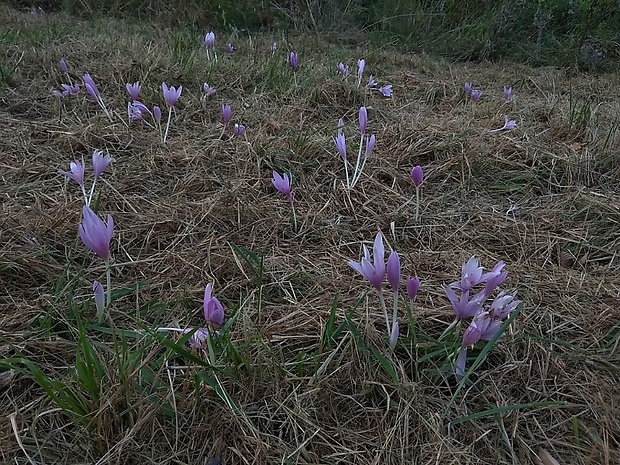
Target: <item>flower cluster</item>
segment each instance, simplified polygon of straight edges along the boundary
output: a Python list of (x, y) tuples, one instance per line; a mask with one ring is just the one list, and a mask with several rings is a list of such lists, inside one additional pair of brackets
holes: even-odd
[[(384, 97), (392, 97), (392, 84), (385, 84), (380, 87), (378, 83), (371, 74), (366, 85), (366, 89), (379, 91)], [(360, 87), (363, 79), (363, 75), (366, 63), (364, 59), (359, 59), (357, 62), (357, 87)], [(349, 75), (349, 67), (344, 64), (343, 62), (339, 62), (337, 66), (338, 71), (342, 76), (346, 80)]]
[[(395, 251), (391, 252), (386, 265), (384, 248), (382, 234), (378, 233), (375, 238), (373, 246), (373, 252), (372, 259), (368, 249), (364, 244), (363, 249), (364, 255), (359, 262), (352, 261), (348, 261), (348, 265), (362, 275), (375, 289), (377, 293), (384, 313), (389, 339), (389, 346), (394, 349), (398, 340), (399, 332), (398, 312), (399, 294), (399, 289), (401, 277), (401, 268), (399, 254)], [(391, 323), (388, 314), (383, 291), (383, 284), (386, 276), (392, 290), (393, 296), (393, 310)], [(418, 293), (420, 283), (419, 278), (415, 277), (408, 277), (406, 280), (406, 290), (411, 304)]]
[[(469, 99), (473, 102), (478, 102), (481, 98), (483, 94), (482, 90), (474, 88), (470, 82), (465, 82), (464, 87), (465, 95), (466, 99)], [(500, 128), (494, 129), (490, 132), (499, 132), (499, 131), (515, 129), (517, 126), (516, 120), (511, 120), (508, 115), (504, 115), (504, 125)], [(502, 95), (506, 104), (513, 102), (513, 92), (512, 87), (504, 86)]]
[(374, 134), (369, 136), (367, 133), (368, 118), (366, 106), (362, 106), (359, 110), (358, 117), (359, 130), (361, 135), (357, 157), (355, 165), (350, 165), (354, 168), (352, 177), (349, 176), (349, 163), (347, 159), (346, 139), (343, 131), (344, 123), (341, 118), (338, 123), (338, 130), (337, 135), (333, 139), (339, 154), (343, 160), (345, 171), (346, 184), (348, 189), (352, 189), (356, 185), (360, 178), (365, 165), (366, 161), (371, 154), (376, 144), (376, 138)]
[[(467, 348), (480, 340), (489, 340), (496, 336), (506, 318), (516, 309), (521, 302), (516, 299), (516, 293), (509, 293), (502, 290), (490, 303), (486, 303), (508, 276), (504, 269), (505, 265), (501, 260), (490, 271), (485, 273), (476, 257), (471, 257), (462, 267), (461, 278), (445, 288), (445, 293), (451, 303), (454, 312), (456, 316), (455, 323), (471, 318), (470, 324), (463, 334), (462, 344), (457, 357), (456, 374), (458, 378), (462, 378), (465, 372)], [(483, 285), (481, 289), (472, 296), (472, 292), (474, 288)]]

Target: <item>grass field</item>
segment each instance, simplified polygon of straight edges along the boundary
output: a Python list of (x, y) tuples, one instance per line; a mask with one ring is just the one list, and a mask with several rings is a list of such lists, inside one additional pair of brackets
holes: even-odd
[[(0, 150), (0, 390), (1, 463), (202, 464), (288, 464), (620, 464), (620, 78), (613, 74), (586, 75), (573, 69), (535, 68), (509, 63), (453, 63), (342, 35), (216, 33), (216, 43), (207, 60), (203, 30), (165, 28), (133, 20), (102, 19), (80, 20), (59, 14), (31, 14), (6, 7), (0, 13)], [(513, 313), (504, 338), (478, 342), (468, 353), (467, 376), (459, 381), (453, 373), (465, 325), (450, 326), (456, 316), (443, 288), (460, 278), (462, 263), (476, 255), (486, 271), (502, 260), (509, 274), (500, 288), (516, 292), (523, 304)], [(394, 350), (390, 350), (383, 312), (373, 288), (346, 263), (358, 260), (380, 231), (387, 251), (399, 252), (403, 276), (419, 276), (422, 285), (410, 311), (402, 285), (398, 317), (401, 332)], [(114, 158), (98, 180), (91, 206), (103, 219), (110, 213), (114, 221), (110, 266), (111, 288), (106, 284), (106, 264), (84, 246), (77, 231), (84, 201), (78, 184), (57, 172), (84, 156), (88, 189), (94, 149)], [(359, 142), (358, 111), (367, 108), (368, 130), (377, 140), (356, 186), (348, 190), (343, 162), (333, 141), (342, 117), (353, 170)], [(162, 107), (162, 131), (169, 115), (160, 84), (184, 87), (174, 108), (165, 144), (150, 114), (141, 121), (129, 121), (125, 83), (141, 82), (140, 102)], [(225, 310), (225, 322), (206, 349), (187, 346), (190, 335), (157, 328), (204, 327), (203, 294), (208, 282)], [(96, 81), (109, 118), (85, 90), (62, 98), (52, 94), (64, 83), (81, 83), (86, 72)], [(271, 185), (272, 170), (291, 174), (296, 224), (286, 198)], [(91, 287), (96, 279), (112, 292), (106, 318), (98, 321)], [(418, 220), (411, 168), (423, 167)], [(365, 87), (370, 74), (382, 85), (393, 84), (392, 98)], [(465, 81), (483, 92), (476, 103), (464, 94)], [(355, 79), (360, 57), (367, 63), (360, 86)], [(221, 104), (231, 105), (231, 122), (222, 123)], [(289, 52), (298, 52), (299, 69), (290, 70)], [(498, 132), (507, 114), (518, 127)], [(336, 67), (342, 60), (352, 74), (345, 80)], [(512, 86), (513, 100), (505, 103), (502, 87)], [(246, 126), (246, 135), (233, 136), (234, 123)], [(68, 74), (59, 69), (59, 59), (67, 60)], [(229, 40), (236, 47), (232, 54), (223, 50)], [(217, 89), (206, 97), (204, 82)], [(385, 296), (391, 311), (391, 290)]]

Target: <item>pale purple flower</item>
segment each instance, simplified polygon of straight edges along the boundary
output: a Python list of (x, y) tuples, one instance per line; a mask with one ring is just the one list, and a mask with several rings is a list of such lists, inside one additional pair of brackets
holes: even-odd
[(504, 125), (500, 128), (496, 128), (498, 129), (491, 130), (491, 132), (499, 132), (499, 131), (515, 129), (517, 126), (516, 120), (510, 120), (507, 114), (504, 117)]
[(137, 105), (136, 106), (134, 102), (128, 102), (127, 107), (127, 112), (130, 120), (133, 121), (140, 121), (143, 119), (141, 107)]
[(222, 115), (222, 119), (225, 125), (230, 121), (232, 114), (231, 106), (229, 105), (222, 104), (221, 115)]
[(207, 83), (205, 82), (203, 85), (203, 89), (207, 97), (215, 93), (217, 89), (211, 86)]
[(99, 150), (93, 150), (92, 160), (94, 173), (94, 178), (97, 179), (103, 172), (112, 160), (112, 159), (109, 155), (105, 155)]
[(475, 299), (469, 300), (468, 293), (467, 291), (462, 291), (460, 299), (456, 294), (449, 286), (444, 288), (445, 293), (452, 305), (452, 307), (457, 319), (463, 319), (471, 317), (480, 311), (482, 303), (479, 299)]
[(375, 146), (376, 142), (376, 138), (374, 134), (370, 136), (370, 137), (366, 136), (365, 154), (366, 158), (370, 156)]
[(164, 99), (166, 103), (169, 107), (173, 107), (176, 103), (180, 97), (182, 90), (182, 86), (179, 86), (178, 89), (172, 86), (168, 87), (166, 83), (162, 81), (162, 88)]
[(382, 86), (378, 89), (384, 97), (392, 97), (393, 90), (392, 89), (393, 86), (391, 84), (387, 84), (383, 86)]
[(422, 184), (424, 175), (423, 174), (423, 170), (421, 166), (417, 165), (417, 166), (413, 167), (411, 171), (410, 176), (415, 187), (417, 188)]
[(367, 110), (365, 106), (361, 106), (359, 110), (358, 121), (359, 119), (359, 126), (361, 134), (365, 134), (366, 133), (367, 125), (368, 121)]
[(84, 182), (85, 166), (83, 158), (82, 157), (82, 161), (76, 160), (70, 163), (70, 170), (69, 172), (61, 170), (58, 170), (58, 173), (63, 175), (73, 180), (77, 183), (82, 187), (84, 186)]
[(406, 286), (407, 294), (410, 300), (413, 300), (416, 296), (419, 290), (420, 284), (420, 279), (417, 277), (408, 277), (406, 280)]
[(396, 319), (393, 323), (389, 339), (389, 346), (392, 350), (396, 347), (398, 338), (399, 336), (399, 323)]
[(87, 73), (83, 75), (83, 79), (84, 85), (87, 91), (92, 98), (98, 102), (100, 101), (100, 94), (98, 88), (96, 84), (90, 75), (90, 74)]
[(126, 89), (133, 101), (138, 100), (139, 93), (141, 89), (141, 86), (139, 81), (132, 83), (126, 83)]
[(270, 52), (271, 50), (272, 55), (274, 55), (277, 49), (277, 42), (273, 42), (270, 47)]
[(236, 136), (245, 136), (246, 132), (246, 128), (245, 125), (235, 123), (233, 129), (233, 135)]
[(388, 257), (387, 266), (387, 278), (390, 285), (392, 289), (395, 293), (398, 291), (400, 280), (401, 267), (398, 253), (396, 251), (392, 251)]
[(95, 280), (92, 287), (94, 295), (94, 299), (98, 315), (102, 315), (105, 309), (105, 295), (103, 286), (100, 282)]
[(225, 48), (225, 52), (230, 54), (234, 52), (234, 45), (230, 42), (226, 44)]
[(291, 193), (292, 185), (292, 179), (289, 174), (285, 173), (281, 175), (276, 171), (274, 169), (272, 176), (272, 183), (276, 189), (284, 195), (291, 204), (293, 202), (292, 191)]
[(346, 141), (345, 136), (343, 132), (339, 132), (336, 137), (333, 138), (336, 146), (339, 153), (343, 159), (344, 160), (346, 160)]
[(481, 97), (482, 95), (482, 91), (478, 89), (472, 89), (470, 93), (470, 97), (473, 102), (477, 102)]
[(66, 84), (62, 83), (64, 84), (61, 84), (62, 91), (54, 90), (51, 93), (57, 97), (63, 98), (69, 95), (73, 96), (78, 94), (80, 90), (80, 87), (78, 83), (74, 83), (73, 85)]
[(483, 277), (483, 267), (480, 266), (479, 261), (474, 255), (467, 262), (463, 264), (461, 274), (461, 279), (453, 283), (449, 286), (460, 289), (462, 291), (468, 291), (485, 280)]
[(205, 289), (203, 306), (204, 310), (204, 316), (207, 324), (211, 325), (218, 326), (222, 325), (224, 318), (224, 309), (222, 305), (217, 298), (212, 296), (212, 287), (210, 283), (208, 283)]
[(512, 94), (512, 87), (503, 86), (503, 96), (506, 104), (511, 102), (513, 97)]
[(471, 96), (472, 88), (472, 84), (469, 82), (465, 82), (464, 88), (466, 96), (466, 97), (470, 97)]
[(343, 129), (345, 126), (343, 119), (344, 118), (340, 118), (338, 121), (337, 131), (339, 135), (343, 133)]
[(518, 300), (515, 300), (516, 294), (509, 294), (503, 290), (499, 294), (491, 304), (490, 307), (489, 312), (492, 317), (500, 320), (506, 317), (512, 313), (522, 302)]
[(68, 73), (69, 70), (68, 65), (64, 58), (61, 58), (58, 64), (60, 68), (63, 73)]
[(208, 343), (209, 333), (207, 328), (196, 328), (190, 327), (181, 331), (183, 335), (190, 333), (194, 331), (187, 341), (187, 345), (191, 348), (198, 349), (204, 349), (208, 347)]
[(365, 66), (365, 60), (363, 59), (358, 59), (357, 63), (358, 67), (357, 73), (358, 85), (359, 86), (361, 82), (363, 73)]
[(343, 77), (345, 78), (348, 76), (349, 72), (349, 70), (347, 66), (345, 66), (343, 62), (339, 62), (338, 65), (338, 70)]
[(295, 73), (298, 69), (298, 55), (296, 52), (292, 51), (289, 56), (289, 63), (291, 68)]
[(113, 219), (109, 213), (107, 216), (107, 223), (102, 220), (97, 214), (92, 211), (88, 205), (83, 205), (83, 217), (82, 221), (78, 227), (79, 234), (85, 246), (96, 254), (102, 259), (107, 262), (110, 258), (110, 243), (113, 235), (114, 227)]
[(373, 78), (373, 75), (370, 75), (369, 78), (368, 82), (366, 86), (368, 88), (373, 88), (377, 86), (378, 85), (377, 81)]
[(161, 109), (158, 105), (154, 105), (153, 108), (152, 112), (154, 120), (158, 123), (161, 121), (161, 116), (162, 114)]
[(215, 45), (215, 35), (213, 31), (209, 31), (205, 36), (204, 42), (207, 49), (213, 49)]
[(381, 287), (386, 274), (386, 270), (384, 254), (384, 249), (381, 232), (376, 235), (373, 248), (373, 261), (371, 261), (369, 250), (365, 245), (363, 246), (364, 254), (360, 262), (348, 261), (348, 265), (358, 272), (374, 286), (377, 291), (381, 291)]
[(455, 370), (455, 374), (458, 380), (462, 379), (464, 377), (467, 358), (467, 347), (462, 347), (458, 353)]

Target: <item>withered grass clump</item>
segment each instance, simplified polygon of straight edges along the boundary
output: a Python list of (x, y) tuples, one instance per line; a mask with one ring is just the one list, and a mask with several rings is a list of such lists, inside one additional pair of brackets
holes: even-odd
[[(72, 416), (56, 406), (33, 379), (13, 370), (0, 371), (2, 425), (0, 445), (3, 463), (122, 463), (201, 464), (218, 455), (228, 464), (304, 463), (535, 464), (541, 447), (566, 464), (620, 463), (619, 366), (620, 270), (617, 262), (620, 241), (619, 80), (615, 75), (568, 77), (562, 70), (505, 64), (452, 64), (366, 45), (354, 48), (314, 37), (232, 36), (236, 51), (208, 67), (200, 34), (117, 20), (85, 22), (58, 15), (35, 17), (6, 7), (0, 14), (3, 67), (20, 60), (14, 76), (3, 83), (0, 97), (2, 172), (0, 212), (0, 353), (3, 358), (26, 357), (46, 375), (76, 388), (77, 319), (92, 321), (90, 282), (102, 274), (102, 265), (82, 247), (76, 235), (81, 205), (77, 187), (56, 174), (73, 160), (101, 148), (116, 159), (100, 182), (100, 209), (114, 215), (114, 325), (123, 335), (122, 344), (99, 327), (88, 327), (106, 380), (83, 404), (89, 415)], [(346, 264), (381, 229), (389, 248), (398, 250), (405, 269), (423, 279), (414, 315), (421, 330), (440, 334), (453, 317), (441, 287), (457, 278), (462, 261), (476, 254), (486, 266), (504, 259), (510, 274), (504, 287), (515, 288), (526, 305), (505, 339), (478, 370), (476, 383), (455, 397), (452, 372), (428, 359), (418, 377), (413, 377), (411, 349), (404, 344), (391, 358), (399, 384), (366, 356), (355, 334), (346, 331), (329, 345), (321, 337), (337, 295), (336, 325), (342, 323), (367, 286)], [(194, 359), (164, 356), (169, 340), (155, 339), (146, 329), (159, 325), (200, 325), (200, 301), (206, 282), (211, 282), (233, 320), (229, 335), (238, 353), (225, 353), (230, 365), (207, 380)], [(332, 141), (339, 117), (352, 124), (362, 103), (368, 107), (370, 129), (378, 141), (356, 188), (347, 192), (341, 160)], [(160, 82), (184, 87), (165, 146), (157, 132), (141, 124), (127, 125), (125, 82), (142, 81), (142, 102), (161, 105)], [(75, 81), (89, 71), (115, 117), (111, 123), (83, 93), (60, 101), (50, 93), (64, 81), (56, 63), (64, 56)], [(375, 79), (394, 84), (394, 98), (386, 99), (343, 83), (335, 68), (341, 59), (351, 66), (363, 55)], [(363, 343), (385, 348), (380, 306), (369, 296), (351, 316)], [(293, 174), (298, 230), (291, 227), (287, 206), (270, 182), (272, 169)], [(234, 122), (246, 124), (248, 139), (221, 137), (220, 104), (231, 104)], [(415, 190), (408, 176), (413, 165), (422, 165), (425, 175), (419, 223), (415, 221)], [(462, 85), (467, 79), (485, 92), (481, 103), (464, 106)], [(296, 86), (285, 60), (291, 48), (300, 53)], [(502, 124), (506, 113), (519, 123), (513, 132), (488, 133)], [(501, 96), (503, 84), (513, 86), (516, 101), (507, 107)], [(215, 95), (201, 99), (204, 81), (218, 88)], [(277, 39), (279, 52), (272, 58), (268, 47)], [(554, 407), (517, 408), (546, 402)]]

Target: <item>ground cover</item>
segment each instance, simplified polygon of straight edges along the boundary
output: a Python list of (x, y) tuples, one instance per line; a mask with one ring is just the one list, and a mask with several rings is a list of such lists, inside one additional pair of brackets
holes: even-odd
[[(203, 463), (217, 455), (227, 463), (537, 463), (543, 448), (563, 464), (619, 463), (618, 381), (620, 197), (619, 78), (504, 63), (451, 63), (367, 42), (352, 46), (337, 35), (219, 34), (207, 60), (202, 30), (109, 19), (81, 20), (59, 14), (33, 15), (8, 8), (0, 13), (2, 39), (0, 277), (2, 384), (0, 450), (6, 463)], [(453, 375), (462, 332), (440, 338), (455, 316), (443, 287), (459, 279), (462, 264), (474, 254), (487, 270), (503, 260), (509, 273), (501, 288), (515, 290), (522, 303), (503, 339), (469, 350), (470, 376), (459, 382)], [(399, 340), (390, 351), (382, 308), (371, 286), (349, 266), (381, 231), (387, 251), (398, 250), (404, 276), (418, 276), (422, 282), (409, 316), (402, 291)], [(115, 225), (111, 246), (111, 288), (106, 285), (105, 264), (79, 240), (83, 198), (78, 184), (57, 173), (84, 156), (91, 180), (90, 159), (95, 149), (115, 159), (100, 177), (91, 205), (103, 219), (110, 213)], [(157, 332), (159, 327), (205, 326), (202, 299), (207, 282), (225, 309), (225, 321), (210, 350), (187, 347), (188, 334)], [(342, 117), (349, 159), (355, 160), (359, 138), (358, 117), (362, 105), (368, 112), (367, 133), (377, 136), (375, 146), (355, 187), (347, 190), (343, 162), (333, 141)], [(125, 84), (141, 81), (140, 102), (162, 107), (162, 132), (145, 111), (145, 122), (129, 120)], [(77, 95), (55, 96), (62, 83), (83, 85), (84, 72), (94, 78), (110, 118), (83, 88)], [(91, 289), (97, 279), (113, 292), (108, 317), (99, 322)], [(292, 220), (290, 204), (271, 182), (273, 171), (291, 174), (296, 224)], [(161, 83), (183, 88), (162, 143), (168, 114)], [(419, 214), (416, 220), (416, 190), (409, 173), (416, 164), (423, 168)], [(371, 73), (380, 85), (394, 85), (391, 98), (365, 86)], [(465, 94), (465, 81), (483, 92), (477, 103)], [(359, 58), (366, 60), (361, 86), (355, 78)], [(222, 124), (221, 104), (232, 107), (229, 124)], [(351, 75), (344, 80), (336, 65), (348, 65)], [(296, 73), (290, 67), (290, 51), (298, 53)], [(517, 128), (500, 131), (506, 115)], [(506, 103), (503, 86), (512, 87), (512, 98)], [(69, 65), (65, 74), (58, 65), (61, 57)], [(217, 90), (207, 97), (204, 82)]]

